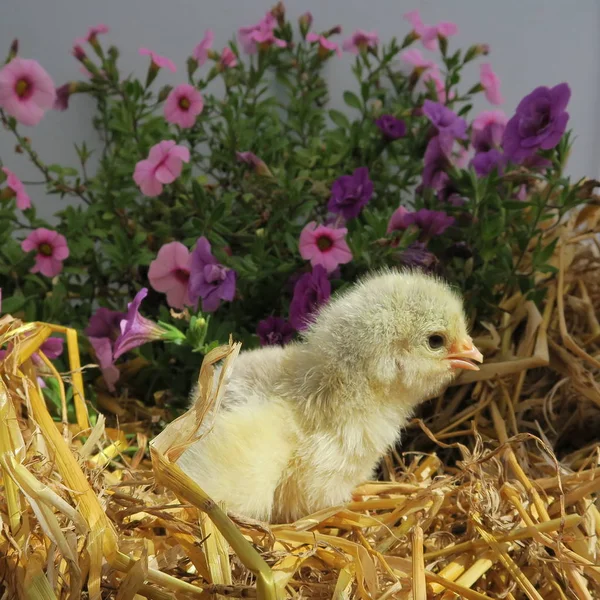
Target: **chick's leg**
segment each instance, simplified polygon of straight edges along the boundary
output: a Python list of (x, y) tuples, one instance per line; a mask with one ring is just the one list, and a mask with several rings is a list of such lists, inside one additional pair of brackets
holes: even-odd
[(272, 514), (275, 491), (294, 449), (294, 435), (289, 408), (283, 404), (273, 403), (257, 404), (253, 402), (219, 412), (211, 429), (204, 436), (185, 451), (178, 461), (179, 466), (203, 488), (213, 500), (225, 502), (227, 509), (258, 520), (269, 520)]

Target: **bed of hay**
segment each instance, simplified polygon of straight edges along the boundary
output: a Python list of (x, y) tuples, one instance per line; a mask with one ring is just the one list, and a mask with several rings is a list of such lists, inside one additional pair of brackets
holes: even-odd
[[(54, 328), (38, 323), (24, 323), (8, 315), (0, 318), (0, 343), (12, 348), (0, 368), (0, 599), (177, 599), (238, 597), (243, 598), (475, 599), (522, 598), (551, 600), (600, 598), (600, 384), (600, 280), (599, 209), (592, 204), (567, 223), (549, 227), (547, 235), (559, 238), (553, 260), (559, 274), (539, 283), (549, 287), (543, 312), (518, 295), (506, 300), (504, 320), (487, 325), (475, 341), (487, 358), (479, 373), (470, 373), (423, 410), (407, 432), (404, 445), (384, 459), (381, 480), (361, 484), (349, 505), (320, 512), (293, 524), (270, 526), (225, 513), (173, 465), (203, 414), (190, 411), (152, 439), (167, 417), (159, 403), (150, 409), (134, 398), (115, 399), (99, 392), (100, 415), (85, 402), (75, 333), (65, 329), (72, 371), (64, 374), (53, 373), (50, 361), (37, 367), (31, 357)], [(62, 420), (53, 420), (37, 382), (40, 371), (63, 382)], [(214, 350), (205, 360), (200, 376), (202, 389), (211, 390), (215, 362), (224, 361), (223, 374), (235, 366), (238, 344)], [(225, 384), (220, 380), (216, 396), (204, 393), (205, 408), (218, 401)], [(67, 404), (74, 404), (76, 419), (69, 423)]]

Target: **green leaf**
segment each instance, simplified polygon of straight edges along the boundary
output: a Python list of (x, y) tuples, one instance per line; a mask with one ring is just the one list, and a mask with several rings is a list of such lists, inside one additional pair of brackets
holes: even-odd
[(344, 91), (343, 96), (344, 102), (349, 106), (358, 110), (362, 111), (362, 107), (361, 102), (357, 95), (349, 91)]
[(330, 118), (333, 122), (335, 124), (339, 127), (343, 129), (350, 129), (350, 122), (348, 118), (341, 112), (334, 109), (330, 109), (328, 114)]

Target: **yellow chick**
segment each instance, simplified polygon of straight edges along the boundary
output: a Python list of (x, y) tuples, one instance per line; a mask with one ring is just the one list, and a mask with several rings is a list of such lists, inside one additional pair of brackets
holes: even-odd
[(300, 341), (284, 348), (270, 347), (240, 353), (218, 412), (207, 419), (211, 426), (179, 458), (178, 465), (216, 501), (224, 501), (229, 511), (263, 521), (290, 522), (326, 507), (346, 504), (356, 486), (372, 477), (380, 459), (393, 445), (418, 404), (439, 394), (462, 369), (477, 370), (483, 358), (469, 337), (461, 298), (439, 279), (414, 272), (387, 271), (372, 275), (331, 300), (317, 316)]

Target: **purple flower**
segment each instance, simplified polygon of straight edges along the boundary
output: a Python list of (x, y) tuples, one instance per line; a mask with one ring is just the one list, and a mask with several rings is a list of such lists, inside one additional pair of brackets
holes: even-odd
[[(54, 337), (49, 337), (41, 344), (40, 351), (50, 360), (58, 358), (63, 352), (64, 339), (60, 338)], [(32, 361), (37, 365), (42, 365), (43, 361), (37, 352), (32, 355)]]
[(404, 266), (420, 268), (425, 271), (429, 272), (434, 270), (438, 263), (437, 257), (426, 249), (426, 244), (417, 241), (412, 244), (401, 253), (400, 257), (400, 261)]
[(372, 196), (373, 192), (373, 184), (369, 177), (369, 172), (367, 167), (360, 167), (355, 170), (352, 175), (344, 175), (340, 177), (332, 184), (331, 197), (328, 204), (329, 211), (335, 214), (341, 214), (347, 220), (357, 217), (364, 206), (368, 203)]
[(454, 139), (464, 139), (466, 136), (467, 124), (466, 120), (458, 116), (449, 108), (442, 104), (426, 99), (423, 105), (423, 111), (441, 135), (446, 135)]
[(476, 152), (485, 152), (494, 148), (500, 148), (502, 143), (503, 134), (506, 127), (507, 119), (506, 115), (500, 110), (492, 110), (490, 111), (484, 111), (475, 118), (472, 125), (472, 143)]
[(289, 320), (291, 324), (296, 330), (300, 331), (306, 328), (309, 324), (310, 318), (320, 306), (328, 300), (331, 294), (331, 285), (327, 277), (327, 272), (322, 266), (316, 265), (312, 272), (302, 275), (295, 284), (293, 297), (290, 305), (289, 314)]
[(128, 310), (125, 317), (120, 323), (120, 334), (114, 345), (114, 358), (115, 360), (123, 354), (146, 343), (156, 340), (162, 339), (167, 332), (165, 329), (156, 323), (142, 316), (139, 312), (139, 308), (142, 301), (146, 296), (148, 292), (147, 288), (142, 288), (128, 305)]
[(495, 167), (500, 175), (503, 173), (504, 160), (504, 156), (498, 149), (492, 149), (485, 152), (480, 152), (475, 155), (470, 164), (474, 169), (478, 177), (482, 177), (486, 176), (492, 172)]
[(222, 300), (230, 301), (234, 299), (236, 287), (236, 274), (234, 270), (229, 269), (218, 263), (217, 259), (212, 255), (210, 242), (204, 237), (200, 237), (192, 254), (188, 294), (193, 304), (197, 304), (198, 300), (202, 298), (202, 311), (207, 312), (213, 312), (217, 310)]
[(509, 121), (506, 127), (503, 138), (503, 148), (508, 159), (518, 164), (541, 148), (547, 150), (554, 148), (559, 142), (565, 131), (569, 116), (565, 109), (569, 101), (571, 92), (568, 84), (563, 83), (551, 88), (541, 86), (537, 88), (521, 100), (514, 115)]
[(428, 144), (424, 156), (424, 168), (422, 176), (422, 183), (423, 187), (438, 190), (442, 189), (448, 183), (449, 178), (446, 172), (451, 163), (450, 159), (453, 140), (447, 137), (438, 136), (432, 138)]
[(110, 310), (101, 306), (91, 318), (88, 327), (84, 330), (94, 350), (105, 381), (109, 390), (114, 391), (114, 385), (119, 378), (120, 374), (118, 369), (114, 364), (113, 345), (119, 334), (119, 326), (121, 321), (127, 317), (126, 313)]
[(406, 134), (406, 125), (404, 121), (389, 114), (385, 114), (375, 121), (375, 123), (386, 139), (391, 141), (396, 140), (402, 137)]
[(295, 331), (291, 324), (282, 317), (271, 316), (266, 319), (259, 322), (257, 328), (257, 332), (262, 346), (271, 345), (279, 345), (283, 346), (293, 338)]
[(455, 219), (444, 212), (425, 209), (421, 209), (415, 212), (411, 212), (400, 206), (392, 216), (388, 225), (388, 233), (395, 230), (405, 230), (413, 224), (421, 230), (421, 237), (429, 238), (435, 236), (440, 235), (449, 227), (454, 224)]

